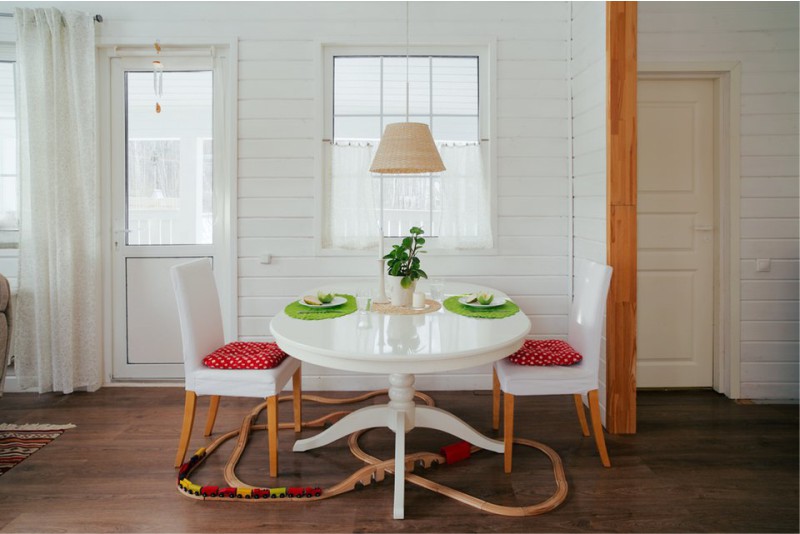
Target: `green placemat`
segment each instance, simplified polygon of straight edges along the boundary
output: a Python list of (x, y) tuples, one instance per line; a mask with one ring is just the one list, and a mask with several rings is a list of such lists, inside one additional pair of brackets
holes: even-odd
[(473, 308), (462, 304), (457, 300), (464, 295), (456, 295), (446, 299), (443, 304), (447, 310), (460, 315), (468, 317), (493, 319), (509, 317), (519, 312), (519, 307), (509, 299), (503, 305), (492, 308)]
[(356, 300), (354, 296), (347, 294), (337, 294), (337, 296), (345, 297), (347, 302), (339, 306), (331, 308), (312, 308), (303, 305), (296, 301), (286, 306), (284, 311), (290, 317), (305, 320), (316, 320), (336, 318), (350, 314), (357, 310)]

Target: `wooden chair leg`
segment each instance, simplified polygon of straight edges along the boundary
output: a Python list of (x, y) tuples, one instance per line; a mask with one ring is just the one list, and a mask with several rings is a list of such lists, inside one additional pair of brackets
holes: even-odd
[(292, 378), (293, 398), (294, 431), (297, 433), (301, 432), (302, 428), (302, 379), (301, 368), (298, 368), (295, 372)]
[(602, 463), (604, 467), (610, 467), (611, 465), (609, 456), (606, 447), (604, 436), (604, 431), (602, 425), (599, 403), (598, 390), (592, 390), (587, 393), (588, 398), (593, 429), (596, 445), (601, 458)]
[(212, 434), (214, 425), (218, 410), (220, 401), (220, 395), (214, 395), (210, 397), (209, 409), (205, 429), (204, 436), (209, 436)]
[(178, 468), (183, 464), (189, 444), (194, 420), (196, 405), (196, 401), (197, 397), (194, 391), (185, 391), (185, 401), (183, 421), (182, 426), (178, 449), (175, 461), (175, 467)]
[(493, 372), (492, 417), (492, 428), (495, 430), (499, 430), (500, 420), (500, 399), (501, 393), (499, 381), (496, 370), (493, 366)]
[(269, 469), (271, 477), (277, 477), (278, 471), (278, 395), (267, 397), (267, 426), (268, 436), (269, 458)]
[(511, 473), (512, 469), (513, 430), (514, 422), (514, 395), (507, 392), (504, 392), (504, 464), (504, 469), (505, 473)]
[(587, 437), (590, 436), (589, 430), (585, 413), (585, 410), (581, 394), (577, 393), (573, 395), (576, 408), (583, 436)]

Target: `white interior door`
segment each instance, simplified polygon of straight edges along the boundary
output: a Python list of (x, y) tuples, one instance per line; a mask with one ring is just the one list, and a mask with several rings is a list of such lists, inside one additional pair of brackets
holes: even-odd
[[(110, 59), (111, 144), (111, 192), (113, 345), (112, 378), (116, 380), (167, 379), (182, 378), (183, 368), (177, 308), (169, 272), (171, 266), (200, 257), (212, 257), (217, 276), (224, 281), (228, 263), (224, 253), (229, 239), (223, 200), (227, 182), (221, 169), (224, 125), (221, 109), (220, 61), (208, 55), (204, 57), (159, 57), (165, 67), (158, 77), (153, 71), (153, 57), (115, 57)], [(221, 294), (223, 306), (231, 300), (229, 294)]]
[(638, 227), (637, 382), (638, 387), (712, 387), (714, 270), (714, 183), (715, 169), (714, 88), (712, 80), (693, 79), (689, 80), (639, 80), (638, 89)]

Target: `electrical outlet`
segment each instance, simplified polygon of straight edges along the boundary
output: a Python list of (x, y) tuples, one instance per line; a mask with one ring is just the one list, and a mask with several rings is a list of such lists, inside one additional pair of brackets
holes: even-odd
[(756, 259), (756, 272), (769, 272), (771, 269), (771, 259)]
[(263, 264), (270, 264), (271, 262), (271, 254), (267, 253), (260, 256), (260, 263)]

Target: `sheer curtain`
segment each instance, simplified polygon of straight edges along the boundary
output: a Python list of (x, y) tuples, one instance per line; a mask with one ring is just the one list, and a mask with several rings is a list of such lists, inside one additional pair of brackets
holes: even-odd
[[(374, 154), (374, 147), (362, 144), (334, 144), (326, 146), (329, 151), (327, 160), (331, 162), (325, 182), (325, 218), (323, 244), (325, 248), (366, 249), (378, 246), (378, 226), (379, 212), (380, 178), (376, 178), (368, 171)], [(437, 180), (440, 185), (440, 210), (435, 209), (438, 202), (434, 199), (434, 228), (438, 230), (437, 248), (450, 249), (470, 249), (491, 248), (493, 243), (491, 225), (491, 200), (488, 181), (483, 170), (482, 147), (476, 144), (439, 145), (439, 150), (447, 170), (440, 174)], [(383, 178), (386, 182), (384, 187), (385, 205), (398, 208), (415, 206), (415, 201), (431, 191), (431, 186), (426, 176), (422, 175), (420, 179), (401, 179)], [(395, 227), (389, 221), (390, 230), (402, 234), (407, 228)]]
[(20, 386), (24, 388), (37, 387), (39, 392), (58, 391), (70, 394), (75, 388), (98, 389), (102, 383), (100, 292), (101, 278), (98, 239), (98, 185), (96, 171), (95, 108), (95, 44), (93, 18), (88, 15), (49, 8), (19, 9), (15, 10), (18, 64), (20, 73), (21, 136), (21, 174), (20, 271), (15, 323), (14, 353)]
[(488, 181), (483, 170), (482, 147), (476, 144), (465, 145), (440, 145), (439, 150), (446, 169), (441, 175), (442, 206), (440, 222), (437, 226), (439, 230), (439, 244), (442, 248), (463, 249), (491, 248), (493, 243), (491, 227), (491, 201)]
[(327, 201), (326, 212), (328, 219), (323, 236), (323, 247), (358, 249), (377, 248), (379, 235), (378, 186), (377, 180), (368, 172), (375, 152), (373, 146), (362, 144), (334, 144), (325, 146), (330, 150), (328, 159), (331, 163), (326, 181), (325, 197)]

